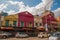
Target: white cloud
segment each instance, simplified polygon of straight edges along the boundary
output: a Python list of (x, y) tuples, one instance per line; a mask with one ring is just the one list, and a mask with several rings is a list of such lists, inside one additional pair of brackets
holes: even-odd
[(15, 14), (17, 13), (13, 10), (11, 10), (7, 13), (9, 13), (9, 15)]
[(50, 1), (46, 0), (42, 0), (42, 2), (37, 5), (36, 5), (35, 9), (36, 8), (39, 15), (42, 15), (40, 14), (46, 10), (50, 10), (52, 6), (53, 2), (53, 0), (48, 0)]
[(15, 5), (19, 4), (17, 5), (21, 4), (19, 5), (25, 4), (21, 1), (22, 2), (16, 1), (7, 1), (10, 3), (14, 5)]
[[(7, 11), (9, 13), (9, 16), (11, 13), (15, 13), (16, 12), (17, 13), (17, 12), (27, 11), (33, 14), (34, 16), (35, 14), (39, 14), (40, 15), (44, 11), (45, 6), (46, 6), (46, 10), (50, 10), (53, 3), (53, 0), (50, 0), (48, 1), (48, 0), (42, 0), (42, 2), (35, 6), (35, 7), (29, 7), (29, 5), (26, 6), (22, 1), (20, 2), (19, 1), (12, 1), (12, 0), (7, 1), (7, 4), (5, 5), (5, 4), (1, 4), (5, 6), (2, 8), (3, 10), (4, 8), (9, 8), (7, 6), (9, 6), (9, 5), (15, 5), (16, 6), (18, 5), (18, 8), (19, 8), (18, 10), (20, 11), (17, 11), (17, 12), (14, 10)], [(11, 7), (14, 8), (14, 7)], [(48, 4), (48, 5), (47, 4)], [(47, 5), (47, 6), (46, 5)], [(1, 7), (1, 6), (0, 6)], [(17, 7), (16, 7), (17, 8)], [(5, 10), (4, 11), (5, 11)]]
[(7, 8), (8, 5), (6, 4), (0, 4), (0, 11), (1, 11), (6, 8)]
[(60, 17), (60, 8), (57, 8), (57, 9), (52, 12), (54, 12), (56, 17)]

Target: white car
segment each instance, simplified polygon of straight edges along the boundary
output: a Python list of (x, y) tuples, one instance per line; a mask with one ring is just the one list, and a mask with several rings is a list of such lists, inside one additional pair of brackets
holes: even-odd
[(53, 35), (49, 37), (49, 40), (60, 40), (60, 33), (54, 33)]
[(49, 37), (49, 34), (48, 34), (44, 32), (40, 32), (38, 35), (39, 38), (45, 38)]
[(28, 34), (27, 34), (23, 32), (17, 32), (16, 37), (17, 38), (23, 38), (28, 37)]

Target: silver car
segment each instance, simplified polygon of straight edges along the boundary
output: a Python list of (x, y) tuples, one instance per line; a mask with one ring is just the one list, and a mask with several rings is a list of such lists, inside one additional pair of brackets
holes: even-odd
[(17, 32), (16, 34), (16, 38), (24, 38), (28, 37), (28, 34), (27, 34), (23, 32)]
[(0, 32), (0, 38), (5, 38), (3, 39), (11, 37), (15, 36), (11, 33), (7, 32)]
[(49, 37), (49, 40), (60, 40), (60, 33), (54, 33), (53, 35)]

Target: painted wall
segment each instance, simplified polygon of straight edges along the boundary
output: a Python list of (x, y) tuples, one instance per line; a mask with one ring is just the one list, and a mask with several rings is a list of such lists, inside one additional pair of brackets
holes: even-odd
[[(6, 26), (6, 20), (9, 20), (9, 26), (13, 26), (13, 21), (18, 21), (18, 15), (16, 13), (15, 15), (11, 15), (5, 16), (3, 20), (2, 21), (2, 26)], [(16, 25), (17, 25), (17, 24), (16, 23)]]
[(54, 13), (49, 11), (47, 11), (43, 13), (42, 17), (43, 25), (47, 24), (46, 23), (50, 26), (52, 25), (54, 28), (56, 25), (57, 24), (51, 22), (56, 22), (56, 20), (54, 16)]
[[(42, 24), (42, 20), (41, 16), (35, 15), (34, 16), (34, 27), (40, 27)], [(36, 26), (36, 24), (37, 24), (37, 25)]]
[[(21, 27), (21, 21), (22, 22), (24, 22), (24, 25), (22, 27), (30, 27), (28, 26), (33, 27), (34, 27), (34, 18), (32, 14), (26, 11), (24, 12), (18, 13), (18, 26)], [(30, 25), (30, 23), (31, 23), (31, 24)]]

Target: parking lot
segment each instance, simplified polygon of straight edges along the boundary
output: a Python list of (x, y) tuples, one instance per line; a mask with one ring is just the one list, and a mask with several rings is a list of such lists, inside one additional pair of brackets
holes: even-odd
[(48, 38), (42, 38), (34, 37), (31, 37), (27, 38), (13, 38), (1, 39), (0, 40), (48, 40)]

